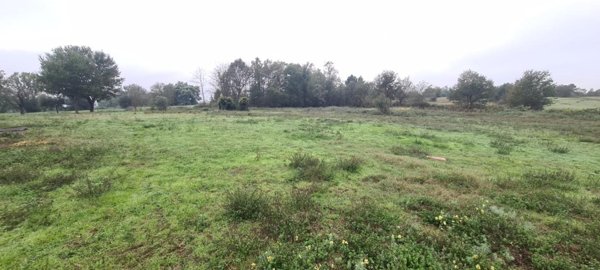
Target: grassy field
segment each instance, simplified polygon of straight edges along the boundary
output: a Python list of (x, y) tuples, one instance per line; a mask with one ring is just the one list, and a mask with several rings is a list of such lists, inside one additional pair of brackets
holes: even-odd
[(552, 98), (552, 104), (546, 107), (547, 110), (554, 110), (558, 109), (559, 110), (568, 109), (573, 110), (592, 109), (596, 109), (600, 108), (600, 97), (575, 97), (571, 98)]
[[(600, 115), (599, 111), (495, 112), (460, 112), (441, 110), (395, 109), (393, 116), (378, 115), (373, 109), (325, 108), (321, 109), (279, 109), (236, 112), (173, 110), (163, 113), (116, 112), (0, 115), (0, 127), (28, 126), (26, 133), (0, 133), (0, 269), (417, 269), (600, 269)], [(428, 156), (444, 157), (446, 161), (431, 160)]]

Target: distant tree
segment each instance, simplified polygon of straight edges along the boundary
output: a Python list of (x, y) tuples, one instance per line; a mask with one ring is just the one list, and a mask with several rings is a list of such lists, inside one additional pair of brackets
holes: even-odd
[[(123, 90), (124, 90), (122, 98), (124, 98), (123, 103), (130, 103), (125, 108), (130, 106), (134, 108), (134, 111), (137, 111), (137, 108), (148, 104), (149, 97), (147, 91), (142, 87), (136, 84), (131, 84), (124, 87)], [(121, 107), (123, 107), (121, 99), (119, 101)]]
[(467, 70), (460, 75), (452, 93), (449, 98), (451, 100), (471, 110), (476, 105), (484, 105), (487, 103), (488, 99), (494, 88), (493, 82), (475, 71)]
[(344, 105), (351, 106), (359, 107), (363, 107), (367, 106), (369, 101), (368, 98), (371, 93), (372, 89), (372, 85), (364, 81), (363, 77), (357, 77), (351, 74), (346, 80), (343, 87), (344, 99)]
[[(44, 84), (46, 91), (55, 94), (60, 94), (65, 96), (72, 100), (85, 99), (89, 105), (90, 112), (94, 112), (94, 105), (96, 101), (109, 98), (115, 96), (118, 91), (123, 80), (120, 76), (118, 67), (112, 58), (103, 52), (93, 51), (88, 47), (82, 46), (66, 46), (53, 49), (52, 52), (40, 57), (41, 70), (40, 75), (40, 81)], [(74, 110), (78, 112), (78, 102), (74, 102)]]
[(246, 97), (241, 97), (238, 103), (238, 109), (242, 111), (247, 111), (249, 108), (249, 99)]
[(17, 108), (18, 108), (21, 114), (25, 114), (27, 112), (31, 112), (40, 111), (39, 105), (36, 97), (40, 90), (38, 83), (37, 75), (36, 74), (24, 72), (20, 73), (16, 72), (6, 79), (6, 97), (8, 102)]
[(52, 95), (45, 93), (41, 93), (38, 97), (38, 102), (40, 106), (43, 110), (54, 110), (58, 113), (63, 104), (65, 104), (65, 100), (62, 96), (58, 95)]
[(515, 85), (511, 83), (505, 83), (495, 88), (492, 93), (490, 99), (497, 103), (505, 103), (508, 95), (509, 90)]
[(198, 104), (198, 100), (200, 99), (200, 90), (199, 86), (195, 86), (184, 82), (178, 81), (173, 87), (175, 91), (175, 105), (194, 105)]
[(155, 108), (161, 111), (166, 111), (169, 105), (168, 100), (166, 97), (162, 96), (157, 96), (159, 97), (155, 97), (153, 103), (154, 108)]
[(5, 83), (4, 71), (0, 69), (0, 112), (5, 112), (9, 110), (11, 106), (9, 102), (9, 95), (7, 90), (5, 86), (6, 82)]
[(403, 79), (399, 78), (398, 74), (392, 71), (384, 71), (376, 77), (374, 82), (376, 91), (378, 95), (382, 95), (393, 102), (393, 101), (397, 101), (401, 105), (406, 97), (406, 91), (409, 86), (410, 88), (410, 80), (407, 78)]
[(132, 100), (130, 96), (123, 94), (125, 95), (121, 95), (118, 99), (119, 106), (124, 109), (126, 109), (130, 107), (132, 107)]
[(194, 72), (192, 83), (195, 83), (198, 87), (200, 92), (200, 96), (203, 103), (205, 105), (207, 100), (205, 94), (205, 89), (207, 82), (206, 74), (205, 73), (203, 69), (199, 68)]
[(242, 96), (247, 96), (248, 88), (252, 74), (250, 69), (242, 59), (237, 59), (229, 65), (227, 69), (224, 73), (220, 74), (219, 80), (220, 80), (219, 86), (221, 87), (221, 95), (228, 96), (230, 97), (237, 103)]
[(425, 98), (430, 101), (436, 101), (438, 97), (441, 97), (442, 95), (442, 88), (440, 87), (436, 87), (430, 86), (422, 92), (424, 97)]
[(514, 87), (509, 91), (508, 99), (510, 106), (524, 106), (534, 110), (541, 110), (546, 105), (552, 103), (547, 97), (552, 96), (554, 92), (554, 84), (550, 74), (548, 71), (537, 71), (529, 70), (524, 72), (523, 76), (518, 80), (515, 83)]
[(600, 96), (600, 89), (598, 89), (594, 91), (594, 89), (589, 89), (589, 90), (586, 94), (586, 96)]
[(582, 96), (586, 94), (586, 93), (585, 89), (581, 89), (579, 88), (574, 84), (570, 84), (568, 85), (559, 85), (555, 86), (554, 96), (559, 97), (567, 97)]

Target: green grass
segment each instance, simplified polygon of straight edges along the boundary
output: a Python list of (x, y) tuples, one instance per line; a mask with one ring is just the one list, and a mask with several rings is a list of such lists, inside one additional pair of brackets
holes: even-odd
[(573, 110), (596, 109), (600, 109), (600, 97), (572, 97), (570, 98), (552, 98), (552, 104), (544, 108), (547, 110), (561, 110), (566, 109)]
[[(563, 269), (596, 269), (600, 267), (600, 173), (600, 118), (595, 111), (519, 111), (469, 112), (393, 108), (390, 115), (380, 115), (375, 109), (329, 108), (252, 110), (248, 112), (225, 112), (178, 107), (164, 113), (118, 112), (0, 115), (0, 127), (28, 126), (26, 133), (0, 135), (0, 269), (88, 268), (145, 269), (173, 268), (180, 269), (408, 269), (476, 269)], [(446, 162), (427, 160), (426, 155), (445, 157)]]

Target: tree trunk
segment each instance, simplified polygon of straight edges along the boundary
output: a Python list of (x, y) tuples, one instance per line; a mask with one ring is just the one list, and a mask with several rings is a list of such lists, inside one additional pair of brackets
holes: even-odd
[(76, 114), (80, 113), (78, 111), (79, 108), (78, 107), (78, 99), (76, 97), (72, 97), (73, 108), (74, 108)]
[(86, 98), (90, 106), (89, 108), (90, 112), (94, 112), (94, 105), (96, 100), (97, 99), (88, 97)]
[(25, 110), (23, 105), (21, 105), (19, 106), (20, 112), (20, 114), (23, 115), (25, 114)]
[(55, 108), (57, 115), (59, 112), (59, 105), (57, 104), (55, 104)]

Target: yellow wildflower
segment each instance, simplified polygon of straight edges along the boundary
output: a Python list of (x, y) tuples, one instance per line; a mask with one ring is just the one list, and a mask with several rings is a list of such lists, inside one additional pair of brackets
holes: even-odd
[(482, 267), (478, 264), (477, 263), (476, 268), (478, 270), (482, 269), (480, 268)]
[(267, 260), (269, 263), (273, 261), (274, 258), (272, 256), (268, 256), (267, 259)]

